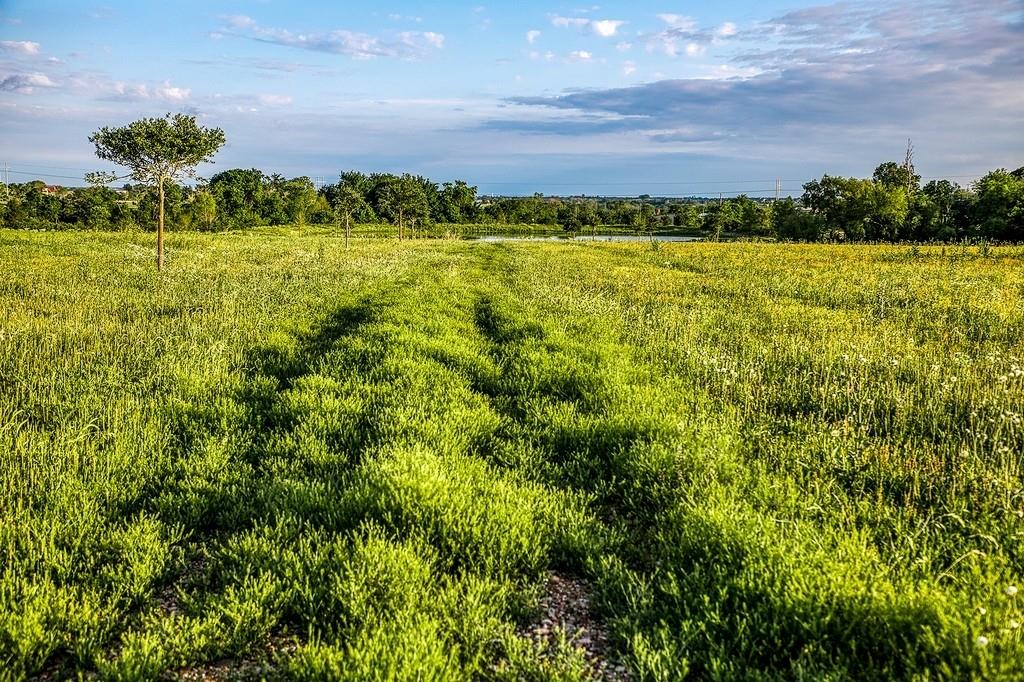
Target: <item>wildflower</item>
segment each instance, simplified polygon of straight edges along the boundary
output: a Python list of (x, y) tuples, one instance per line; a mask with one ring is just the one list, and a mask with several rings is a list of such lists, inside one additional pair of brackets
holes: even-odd
[(989, 641), (987, 637), (983, 635), (978, 636), (976, 642), (979, 647), (983, 647), (987, 645)]
[(1009, 622), (1010, 629), (1018, 629), (1020, 626), (1020, 622), (1012, 618)]
[(1014, 585), (1008, 585), (1005, 590), (1005, 594), (1009, 597), (1013, 597), (1018, 593), (1018, 588)]

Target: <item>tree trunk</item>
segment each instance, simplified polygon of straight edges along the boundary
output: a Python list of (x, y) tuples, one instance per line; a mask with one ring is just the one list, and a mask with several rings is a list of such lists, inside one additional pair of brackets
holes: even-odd
[(345, 247), (346, 251), (349, 247), (350, 229), (350, 217), (348, 213), (346, 213), (345, 220)]
[(399, 240), (402, 240), (404, 236), (404, 217), (401, 211), (399, 213), (399, 225), (398, 236)]
[(157, 246), (157, 265), (158, 271), (163, 269), (164, 263), (164, 204), (165, 200), (164, 189), (164, 179), (160, 178), (158, 185), (159, 191), (159, 204), (158, 223)]

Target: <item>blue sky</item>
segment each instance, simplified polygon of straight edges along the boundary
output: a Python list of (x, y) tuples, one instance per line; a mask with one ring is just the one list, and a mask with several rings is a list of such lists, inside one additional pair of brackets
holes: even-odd
[(743, 2), (481, 3), (205, 2), (159, 0), (134, 3), (0, 0), (0, 159), (16, 170), (10, 180), (25, 180), (24, 172), (71, 185), (83, 169), (99, 168), (86, 137), (98, 127), (171, 111), (186, 111), (225, 129), (229, 143), (204, 174), (235, 166), (332, 180), (340, 169), (420, 172), (438, 180), (465, 178), (489, 193), (669, 194), (771, 192), (778, 177), (787, 190), (825, 172), (866, 176), (882, 160), (901, 159), (907, 138), (913, 138), (918, 168), (927, 177), (953, 177), (964, 183), (991, 168), (1024, 166), (1024, 0), (926, 0), (922, 2)]

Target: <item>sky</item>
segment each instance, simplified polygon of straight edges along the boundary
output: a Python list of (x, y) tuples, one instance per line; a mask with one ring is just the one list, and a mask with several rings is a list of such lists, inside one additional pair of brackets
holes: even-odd
[(193, 113), (203, 125), (223, 127), (228, 142), (202, 176), (238, 166), (332, 182), (341, 170), (416, 172), (440, 181), (464, 178), (487, 194), (692, 195), (773, 194), (777, 178), (787, 194), (821, 173), (867, 176), (880, 161), (903, 159), (908, 138), (913, 140), (915, 167), (927, 178), (947, 177), (966, 184), (990, 169), (1024, 167), (1024, 0), (956, 0), (825, 2), (798, 0), (575, 2), (460, 3), (145, 0), (101, 3), (73, 0), (0, 0), (0, 164), (7, 163), (12, 183), (37, 177), (56, 184), (78, 185), (83, 171), (110, 168), (97, 160), (87, 136), (99, 127), (172, 112)]

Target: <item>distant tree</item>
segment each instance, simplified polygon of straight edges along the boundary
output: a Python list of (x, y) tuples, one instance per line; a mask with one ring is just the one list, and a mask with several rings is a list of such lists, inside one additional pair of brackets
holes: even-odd
[(398, 239), (405, 239), (405, 226), (408, 221), (415, 221), (429, 215), (429, 207), (427, 195), (421, 182), (414, 176), (406, 174), (400, 177), (390, 176), (385, 179), (378, 191), (378, 199), (381, 213), (398, 227)]
[(644, 200), (642, 198), (640, 204), (630, 217), (631, 221), (631, 225), (637, 232), (645, 232), (651, 229), (653, 223), (654, 211), (652, 206)]
[(304, 176), (285, 181), (282, 185), (287, 222), (291, 224), (304, 225), (310, 222), (316, 207), (317, 193), (315, 185), (308, 177)]
[(946, 240), (955, 238), (964, 225), (958, 225), (958, 207), (965, 197), (962, 188), (948, 180), (932, 180), (923, 186), (913, 201), (909, 209), (907, 236), (917, 241)]
[(1001, 169), (986, 174), (975, 185), (976, 198), (974, 219), (980, 227), (982, 235), (994, 239), (1010, 241), (1024, 241), (1024, 177), (1024, 173), (1011, 172)]
[(701, 209), (699, 205), (691, 201), (687, 201), (683, 203), (676, 204), (672, 207), (673, 221), (675, 226), (693, 230), (699, 229), (701, 222)]
[(802, 207), (791, 198), (787, 197), (775, 203), (773, 209), (773, 228), (776, 235), (779, 239), (798, 241), (818, 241), (821, 237), (823, 229), (822, 220), (819, 216)]
[(451, 223), (457, 223), (474, 220), (476, 211), (476, 200), (477, 188), (461, 180), (443, 184), (439, 194), (439, 219)]
[(231, 169), (212, 176), (208, 184), (208, 189), (215, 199), (218, 207), (219, 222), (231, 227), (245, 227), (259, 224), (263, 218), (261, 212), (265, 204), (264, 200), (266, 177), (259, 169)]
[(864, 239), (867, 232), (867, 221), (871, 210), (873, 181), (832, 176), (826, 174), (820, 179), (804, 184), (803, 205), (822, 221), (823, 235), (833, 239), (846, 239), (857, 241)]
[(866, 204), (864, 209), (865, 217), (865, 235), (869, 240), (880, 241), (896, 241), (906, 235), (904, 228), (907, 222), (909, 199), (905, 188), (885, 186), (878, 183), (872, 183), (866, 187), (867, 191)]
[(196, 223), (208, 230), (212, 229), (217, 216), (217, 206), (216, 201), (212, 194), (206, 189), (199, 189), (192, 196), (191, 207), (192, 213)]
[(739, 195), (733, 202), (738, 213), (736, 226), (737, 232), (758, 235), (767, 233), (769, 229), (768, 215), (764, 205), (744, 195)]
[(352, 217), (366, 204), (363, 195), (351, 184), (340, 184), (339, 188), (333, 197), (334, 201), (333, 208), (339, 222), (344, 222), (344, 230), (345, 248), (348, 249), (350, 237)]
[(195, 176), (195, 167), (204, 162), (211, 162), (214, 155), (225, 142), (225, 135), (220, 128), (203, 128), (196, 123), (195, 117), (182, 114), (168, 114), (162, 118), (145, 118), (119, 128), (103, 127), (88, 138), (95, 145), (98, 158), (129, 168), (134, 181), (155, 186), (159, 193), (159, 215), (157, 235), (157, 268), (162, 270), (164, 263), (164, 183)]
[(736, 231), (740, 225), (741, 215), (738, 204), (733, 200), (705, 204), (703, 228), (712, 233), (715, 241), (719, 240), (724, 231)]
[(601, 222), (598, 214), (596, 202), (587, 200), (577, 204), (578, 208), (578, 216), (581, 227), (588, 227), (595, 228), (594, 232), (596, 233), (596, 226)]
[(566, 202), (561, 205), (558, 210), (558, 222), (566, 232), (575, 233), (580, 231), (583, 226), (580, 214), (579, 205), (575, 202)]
[(919, 187), (921, 176), (916, 173), (912, 164), (900, 164), (889, 161), (881, 164), (875, 169), (872, 178), (876, 182), (890, 189), (905, 189), (909, 187), (914, 191)]

